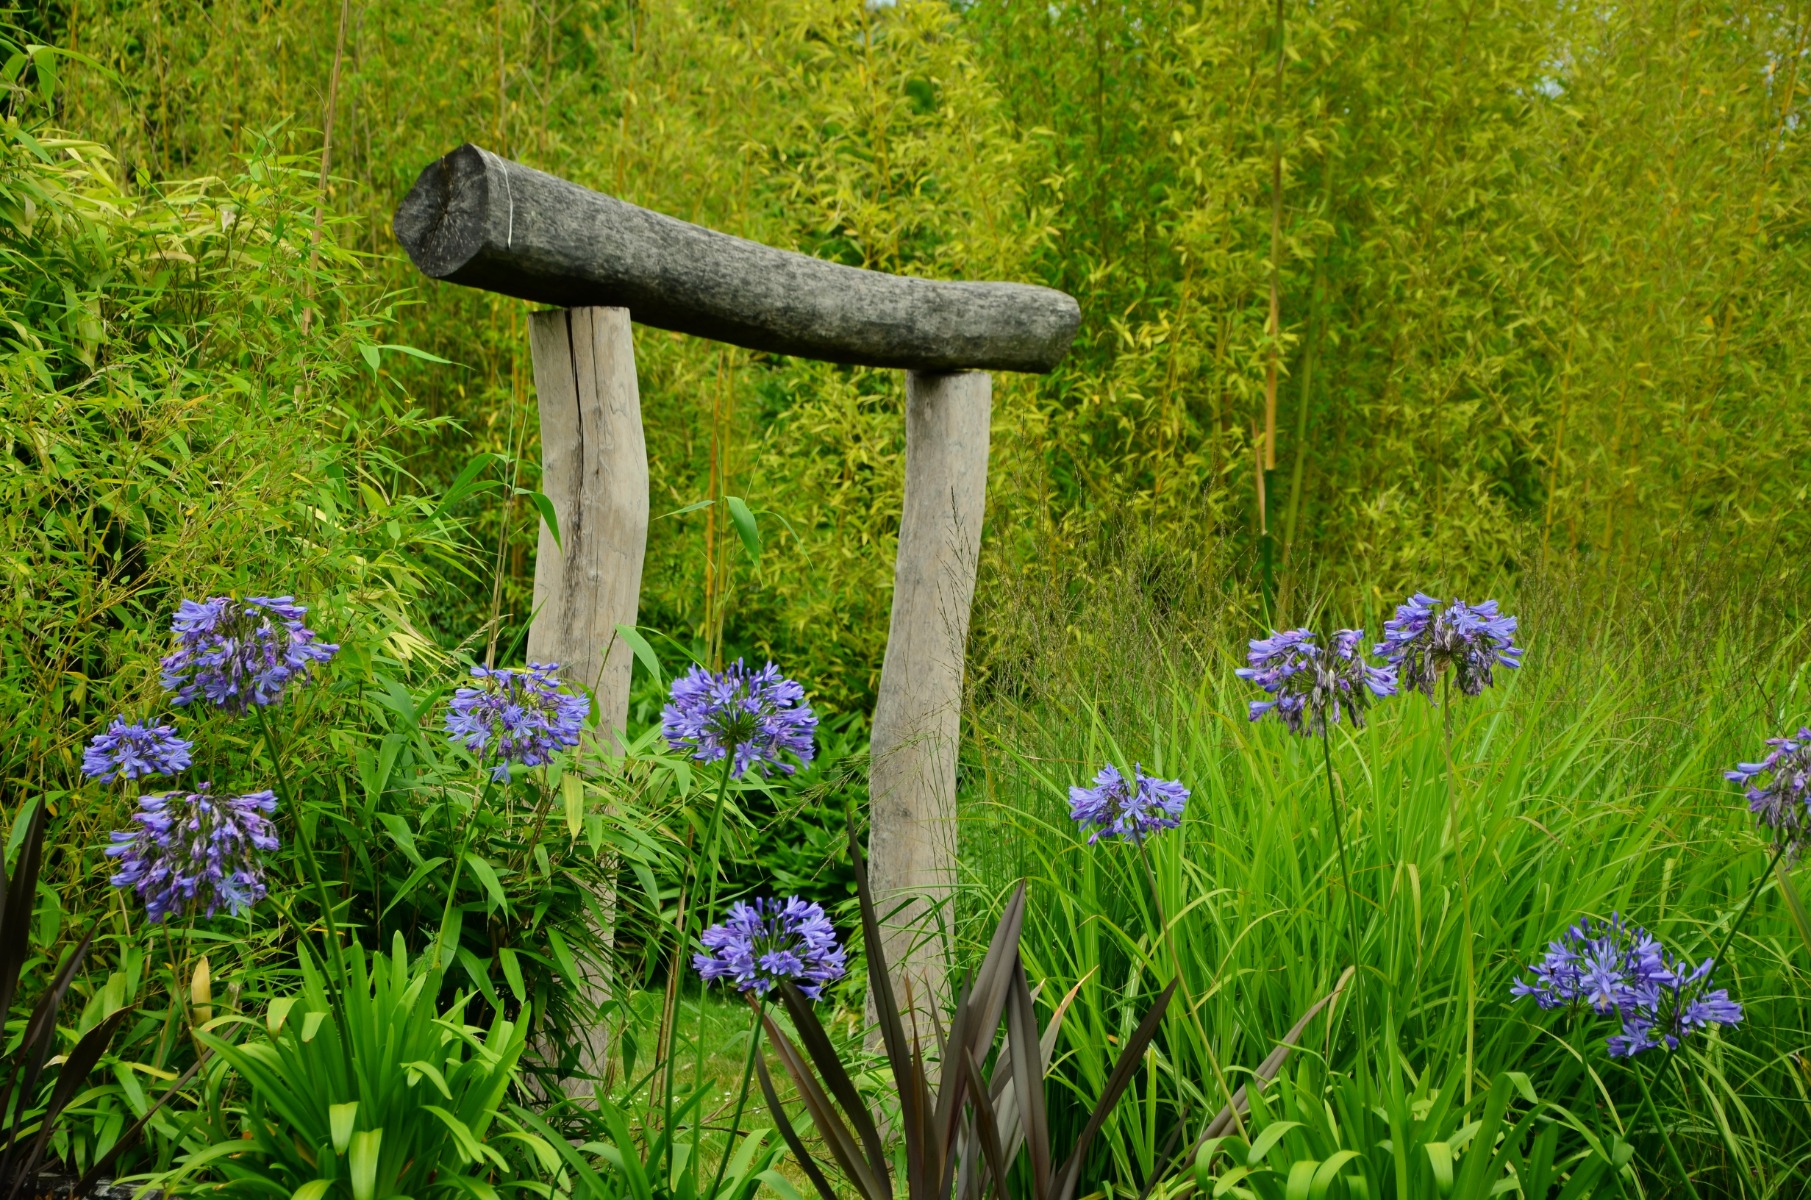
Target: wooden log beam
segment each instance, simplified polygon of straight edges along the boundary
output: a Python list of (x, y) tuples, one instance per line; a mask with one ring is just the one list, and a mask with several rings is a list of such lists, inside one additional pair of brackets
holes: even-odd
[(394, 215), (394, 233), (424, 275), (551, 305), (626, 307), (638, 322), (768, 352), (853, 364), (931, 371), (978, 369), (1046, 373), (1063, 357), (1080, 320), (1075, 299), (1052, 289), (1012, 283), (932, 281), (853, 268), (737, 238), (653, 212), (529, 168), (466, 143), (425, 169)]
[(870, 766), (870, 868), (877, 901), (884, 915), (884, 947), (898, 979), (909, 980), (911, 994), (896, 997), (902, 1009), (915, 1009), (921, 1030), (931, 1030), (930, 1012), (944, 1020), (948, 1001), (946, 933), (955, 872), (955, 801), (965, 654), (984, 512), (991, 409), (991, 376), (981, 372), (946, 374), (909, 373), (907, 377), (905, 496), (898, 545), (890, 630), (873, 721)]
[[(529, 329), (542, 444), (542, 492), (552, 500), (560, 537), (542, 522), (536, 560), (533, 615), (526, 650), (530, 661), (560, 663), (562, 677), (593, 692), (598, 748), (618, 752), (624, 745), (633, 657), (630, 647), (614, 634), (617, 624), (635, 625), (649, 519), (649, 476), (628, 310), (610, 307), (585, 307), (533, 313)], [(607, 1055), (606, 1025), (602, 1019), (582, 1034), (578, 1063), (583, 1076), (602, 1079)], [(589, 964), (591, 974), (577, 982), (584, 1002), (596, 1006), (609, 997), (612, 982), (607, 961)], [(613, 941), (616, 892), (606, 884), (597, 896), (604, 921), (595, 931), (606, 951)], [(574, 1094), (588, 1094), (590, 1082), (574, 1078)], [(557, 1062), (558, 1048), (542, 1048)]]

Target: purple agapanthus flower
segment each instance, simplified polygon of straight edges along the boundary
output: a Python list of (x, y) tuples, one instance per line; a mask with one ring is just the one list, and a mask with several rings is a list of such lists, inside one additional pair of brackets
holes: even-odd
[(450, 703), (444, 726), (450, 740), (458, 742), (481, 759), (495, 759), (491, 772), (493, 781), (508, 782), (511, 766), (534, 767), (547, 764), (558, 748), (576, 746), (591, 703), (587, 697), (567, 690), (557, 676), (558, 664), (531, 663), (524, 669), (474, 666), (469, 674), (479, 683), (458, 689)]
[(791, 775), (796, 768), (780, 757), (788, 752), (804, 765), (814, 758), (814, 732), (817, 720), (799, 684), (782, 676), (771, 661), (758, 671), (748, 671), (740, 659), (719, 673), (696, 666), (673, 682), (670, 701), (662, 710), (663, 733), (670, 746), (703, 763), (730, 760), (730, 774), (740, 780), (751, 768), (764, 775), (770, 767)]
[(758, 897), (753, 903), (733, 903), (725, 921), (706, 930), (699, 939), (709, 953), (694, 954), (693, 965), (706, 982), (725, 978), (739, 990), (764, 996), (781, 982), (793, 982), (807, 998), (818, 1000), (823, 987), (845, 975), (845, 953), (822, 907), (795, 896), (782, 901)]
[(175, 727), (137, 722), (127, 723), (123, 716), (116, 716), (106, 731), (94, 736), (85, 750), (82, 769), (85, 774), (104, 783), (119, 779), (133, 780), (152, 775), (176, 775), (190, 766), (193, 743), (176, 735)]
[(1694, 968), (1668, 954), (1655, 937), (1615, 915), (1607, 922), (1573, 924), (1561, 938), (1551, 943), (1545, 956), (1529, 968), (1532, 979), (1517, 981), (1510, 990), (1514, 997), (1531, 996), (1542, 1009), (1589, 1007), (1595, 1014), (1619, 1017), (1620, 1031), (1606, 1039), (1612, 1057), (1630, 1057), (1653, 1048), (1676, 1049), (1686, 1035), (1717, 1025), (1733, 1026), (1743, 1020), (1742, 1006), (1730, 999), (1727, 990), (1707, 987), (1715, 962), (1708, 958)]
[(1442, 610), (1437, 598), (1418, 592), (1397, 608), (1396, 617), (1384, 624), (1384, 640), (1376, 645), (1375, 653), (1392, 663), (1403, 686), (1433, 698), (1438, 673), (1451, 667), (1463, 695), (1477, 696), (1494, 682), (1494, 667), (1520, 668), (1522, 651), (1512, 643), (1518, 626), (1517, 617), (1500, 615), (1495, 599), (1474, 606), (1456, 600)]
[(155, 923), (189, 910), (211, 918), (223, 907), (236, 915), (267, 894), (260, 854), (276, 850), (279, 844), (270, 816), (278, 805), (271, 790), (224, 798), (212, 795), (204, 782), (199, 792), (142, 796), (133, 829), (114, 832), (105, 854), (119, 861), (119, 871), (110, 879), (113, 886), (135, 890), (144, 902), (148, 918)]
[(1087, 841), (1092, 845), (1103, 837), (1118, 837), (1139, 842), (1152, 833), (1178, 827), (1190, 793), (1179, 781), (1165, 780), (1145, 775), (1140, 764), (1135, 764), (1133, 781), (1128, 782), (1114, 765), (1108, 764), (1097, 773), (1093, 787), (1070, 786), (1071, 818), (1085, 830), (1092, 829)]
[(312, 664), (332, 659), (339, 645), (320, 641), (304, 623), (307, 609), (288, 596), (235, 598), (221, 595), (200, 602), (183, 599), (173, 621), (171, 631), (177, 635), (177, 649), (162, 660), (162, 686), (173, 693), (172, 703), (181, 707), (199, 699), (232, 712), (245, 712), (251, 705), (266, 706), (275, 704), (291, 681), (308, 678)]
[(1330, 650), (1319, 645), (1312, 630), (1294, 629), (1249, 642), (1248, 666), (1236, 670), (1235, 674), (1267, 691), (1273, 699), (1251, 701), (1249, 719), (1255, 722), (1271, 711), (1295, 734), (1319, 734), (1348, 715), (1354, 727), (1363, 727), (1364, 711), (1373, 699), (1395, 695), (1396, 680), (1393, 668), (1372, 666), (1364, 660), (1362, 629), (1335, 630)]
[(1751, 811), (1788, 858), (1796, 859), (1811, 842), (1811, 727), (1801, 727), (1796, 736), (1768, 739), (1769, 754), (1759, 763), (1740, 763), (1725, 776), (1728, 780), (1744, 786)]

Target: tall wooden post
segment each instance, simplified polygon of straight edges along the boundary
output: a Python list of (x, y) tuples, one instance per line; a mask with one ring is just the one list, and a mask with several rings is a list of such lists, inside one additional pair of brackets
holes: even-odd
[[(527, 647), (529, 661), (560, 663), (562, 678), (592, 691), (599, 747), (620, 747), (627, 720), (632, 651), (614, 632), (617, 624), (635, 625), (649, 519), (649, 479), (628, 309), (619, 307), (579, 307), (532, 314), (530, 338), (542, 442), (542, 492), (551, 499), (559, 525), (559, 539), (543, 522), (537, 551), (533, 617)], [(579, 1063), (585, 1074), (601, 1078), (607, 1052), (607, 1025), (599, 1018), (587, 1032)], [(591, 977), (580, 982), (586, 1003), (597, 1004), (608, 998), (611, 984), (608, 960), (593, 964)], [(607, 885), (598, 898), (603, 913), (614, 914), (615, 888)], [(606, 948), (613, 942), (613, 923), (597, 931)]]
[(955, 804), (965, 653), (984, 513), (991, 404), (991, 375), (985, 372), (931, 373), (907, 372), (905, 489), (889, 635), (873, 721), (870, 770), (870, 869), (877, 902), (882, 911), (886, 957), (912, 993), (895, 997), (903, 1011), (913, 1011), (928, 1041), (930, 1011), (943, 1015), (948, 997), (946, 974), (949, 901), (953, 892), (956, 844)]

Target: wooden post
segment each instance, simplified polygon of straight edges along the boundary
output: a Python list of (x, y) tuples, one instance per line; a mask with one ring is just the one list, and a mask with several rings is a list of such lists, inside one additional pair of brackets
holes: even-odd
[(902, 1012), (911, 1007), (927, 1045), (932, 1039), (929, 1011), (943, 1019), (949, 997), (946, 977), (949, 901), (953, 891), (956, 843), (955, 796), (965, 653), (984, 511), (991, 408), (991, 376), (985, 372), (927, 373), (907, 372), (905, 489), (889, 635), (873, 722), (870, 770), (870, 871), (883, 919), (886, 956), (899, 980), (909, 980), (911, 996), (897, 996)]
[[(560, 663), (562, 678), (593, 691), (600, 748), (619, 747), (626, 725), (633, 651), (615, 633), (616, 624), (635, 625), (649, 519), (649, 479), (628, 309), (617, 307), (583, 307), (535, 313), (530, 318), (530, 341), (540, 420), (544, 494), (551, 499), (560, 528), (559, 541), (543, 521), (537, 552), (533, 615), (526, 649), (530, 661)], [(605, 1026), (600, 1020), (591, 1030), (581, 1051), (581, 1069), (601, 1078), (607, 1051)], [(611, 983), (606, 960), (580, 986), (588, 1004), (607, 999)], [(614, 887), (598, 896), (603, 912), (614, 913)], [(614, 940), (612, 923), (598, 931), (606, 947)]]

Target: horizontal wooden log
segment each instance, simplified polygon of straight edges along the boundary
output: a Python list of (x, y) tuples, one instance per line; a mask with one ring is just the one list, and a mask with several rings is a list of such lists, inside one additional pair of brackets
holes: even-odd
[(425, 169), (394, 215), (394, 233), (420, 270), (428, 276), (555, 306), (625, 306), (637, 322), (768, 352), (845, 363), (929, 371), (983, 369), (1043, 373), (1065, 354), (1080, 320), (1076, 301), (1060, 291), (1023, 284), (933, 281), (853, 268), (737, 238), (642, 208), (523, 166), (467, 143)]

